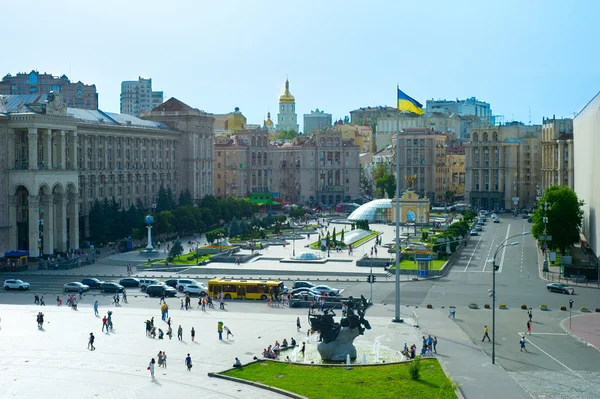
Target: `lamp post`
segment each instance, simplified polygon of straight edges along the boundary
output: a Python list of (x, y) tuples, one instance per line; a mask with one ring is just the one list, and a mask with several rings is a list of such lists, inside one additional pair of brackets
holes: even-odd
[(403, 321), (400, 315), (400, 214), (399, 198), (400, 184), (400, 152), (398, 147), (399, 145), (400, 135), (399, 116), (398, 118), (396, 136), (396, 144), (395, 148), (396, 156), (396, 179), (395, 202), (395, 226), (396, 230), (395, 249), (396, 260), (395, 281), (395, 317), (392, 322), (402, 323)]
[[(293, 238), (293, 255), (295, 258), (295, 235), (291, 238)], [(295, 234), (294, 232), (293, 234)]]
[(545, 257), (543, 265), (543, 271), (548, 273), (549, 269), (548, 248), (547, 244), (548, 240), (547, 231), (547, 221), (548, 223), (547, 211), (551, 209), (552, 205), (547, 202), (545, 202), (541, 204), (541, 209), (545, 210), (544, 211), (544, 215), (543, 219), (544, 225), (544, 249)]
[(496, 311), (496, 268), (496, 257), (500, 250), (506, 247), (511, 246), (519, 245), (519, 242), (512, 242), (508, 243), (507, 241), (513, 238), (523, 236), (530, 234), (529, 232), (523, 232), (523, 233), (511, 236), (502, 241), (496, 250), (492, 259), (487, 261), (493, 263), (493, 277), (491, 294), (493, 303), (492, 308), (493, 317), (492, 326), (492, 364), (495, 364), (495, 333)]

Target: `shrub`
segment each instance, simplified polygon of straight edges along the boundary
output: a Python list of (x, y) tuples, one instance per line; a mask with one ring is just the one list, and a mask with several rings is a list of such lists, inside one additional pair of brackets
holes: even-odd
[(595, 311), (596, 312), (600, 312), (600, 308), (596, 308)]
[(488, 304), (484, 304), (484, 308), (486, 309), (490, 309), (490, 305)]
[(419, 380), (420, 376), (421, 366), (422, 366), (421, 361), (421, 357), (420, 355), (415, 357), (415, 358), (411, 363), (409, 368), (410, 378), (413, 380)]
[(526, 310), (528, 309), (527, 306), (528, 305), (522, 304), (521, 307), (521, 309)]
[(589, 309), (586, 307), (581, 307), (580, 311), (581, 310), (583, 312), (589, 312)]
[(506, 304), (499, 304), (499, 308), (506, 308), (507, 307)]
[(566, 305), (565, 307), (564, 305), (560, 307), (561, 312), (562, 311), (566, 311), (567, 310)]
[(433, 308), (431, 304), (427, 304), (427, 308), (430, 309), (432, 309)]
[(544, 308), (542, 307), (547, 307), (547, 304), (540, 304), (540, 307)]

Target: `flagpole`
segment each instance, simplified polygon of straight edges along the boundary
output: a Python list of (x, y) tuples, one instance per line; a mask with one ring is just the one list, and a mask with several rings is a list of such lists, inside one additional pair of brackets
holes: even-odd
[[(396, 237), (395, 243), (396, 253), (395, 284), (395, 317), (392, 322), (403, 323), (403, 320), (400, 315), (400, 215), (399, 217), (400, 209), (399, 202), (400, 180), (400, 152), (398, 147), (399, 145), (400, 134), (399, 123), (399, 113), (397, 108), (396, 144), (395, 148), (396, 154), (396, 176), (395, 205), (395, 215)], [(398, 109), (398, 94), (399, 86), (397, 85), (396, 99), (397, 107)]]

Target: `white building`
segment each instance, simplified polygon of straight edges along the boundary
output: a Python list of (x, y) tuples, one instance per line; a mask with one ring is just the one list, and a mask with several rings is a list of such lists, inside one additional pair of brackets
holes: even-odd
[(597, 214), (600, 210), (600, 186), (598, 182), (598, 170), (600, 170), (600, 158), (597, 151), (600, 145), (600, 92), (584, 108), (575, 118), (573, 124), (574, 148), (573, 154), (574, 166), (574, 188), (579, 199), (584, 201), (583, 209), (584, 213), (582, 227), (582, 231), (595, 254), (600, 250), (600, 218)]
[(140, 77), (138, 81), (123, 81), (121, 85), (120, 106), (120, 110), (121, 114), (127, 114), (139, 117), (143, 113), (148, 112), (157, 106), (163, 103), (163, 91), (152, 91), (152, 79), (144, 79)]
[(495, 124), (493, 118), (492, 111), (489, 103), (478, 100), (474, 97), (463, 100), (427, 100), (425, 112), (428, 113), (433, 113), (437, 112), (447, 114), (456, 114), (460, 116), (475, 116), (482, 120), (487, 126), (492, 126)]
[(299, 132), (299, 126), (297, 122), (297, 116), (295, 108), (295, 97), (290, 93), (289, 86), (289, 80), (286, 79), (285, 88), (284, 94), (280, 96), (279, 105), (278, 123), (277, 130), (279, 131), (290, 130), (294, 130), (295, 132)]

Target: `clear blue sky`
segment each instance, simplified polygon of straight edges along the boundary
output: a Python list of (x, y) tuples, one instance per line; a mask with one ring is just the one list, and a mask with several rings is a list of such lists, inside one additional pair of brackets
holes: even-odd
[(238, 105), (251, 123), (262, 123), (268, 109), (276, 119), (278, 100), (288, 75), (302, 126), (302, 114), (318, 107), (338, 118), (361, 106), (394, 105), (396, 83), (405, 92), (422, 103), (431, 98), (461, 99), (474, 96), (491, 104), (493, 112), (510, 120), (529, 121), (530, 107), (532, 123), (540, 123), (543, 116), (572, 117), (600, 90), (600, 54), (598, 50), (600, 1), (586, 1), (409, 1), (300, 0), (294, 1), (233, 0), (205, 1), (106, 0), (101, 1), (56, 0), (30, 2), (36, 6), (24, 6), (18, 0), (2, 4), (2, 56), (0, 60), (0, 74), (26, 72), (36, 69), (58, 75), (65, 73), (73, 80), (97, 84), (101, 110), (119, 112), (120, 81), (152, 77), (154, 90), (163, 90), (166, 98), (176, 97), (194, 107), (215, 113), (227, 113)]

